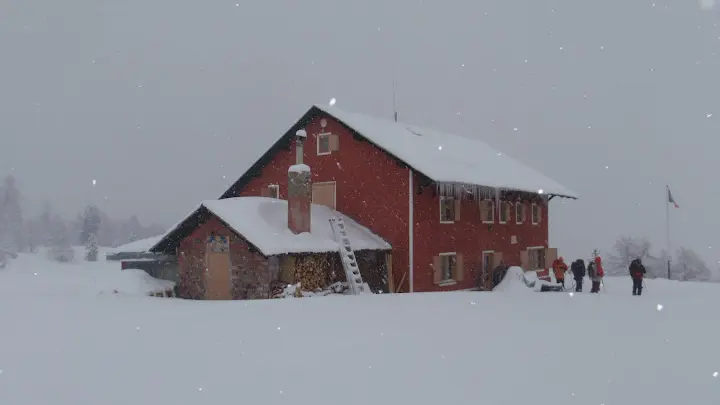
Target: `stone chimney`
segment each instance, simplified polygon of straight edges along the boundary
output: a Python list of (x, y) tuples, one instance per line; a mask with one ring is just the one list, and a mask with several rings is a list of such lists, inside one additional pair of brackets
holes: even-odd
[(306, 232), (310, 232), (311, 216), (312, 184), (310, 167), (303, 163), (303, 146), (307, 136), (306, 131), (299, 129), (296, 133), (296, 164), (289, 167), (288, 172), (288, 228), (295, 234)]

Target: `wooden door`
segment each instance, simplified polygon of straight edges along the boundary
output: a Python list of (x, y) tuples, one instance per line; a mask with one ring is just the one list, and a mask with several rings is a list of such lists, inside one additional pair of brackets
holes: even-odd
[(205, 299), (210, 300), (232, 300), (231, 290), (232, 286), (231, 271), (231, 262), (229, 244), (228, 238), (220, 236), (211, 236), (208, 241), (206, 255), (205, 288)]
[(483, 278), (482, 276), (483, 283), (482, 287), (487, 290), (491, 290), (493, 287), (493, 274), (494, 264), (493, 262), (494, 252), (482, 252), (482, 270)]

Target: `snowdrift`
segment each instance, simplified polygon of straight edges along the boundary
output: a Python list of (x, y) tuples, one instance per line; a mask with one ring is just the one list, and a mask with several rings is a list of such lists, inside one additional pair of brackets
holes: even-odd
[[(121, 294), (97, 294), (109, 288), (144, 290), (144, 283), (102, 262), (58, 264), (21, 256), (11, 269), (0, 274), (0, 404), (106, 405), (209, 404), (233, 403), (341, 405), (513, 404), (715, 405), (720, 394), (720, 351), (714, 350), (720, 327), (715, 310), (720, 304), (720, 285), (647, 280), (646, 296), (632, 298), (629, 278), (605, 278), (608, 288), (603, 294), (488, 294), (473, 292), (380, 295), (223, 302), (159, 299)], [(513, 268), (500, 287), (506, 291), (530, 291)], [(573, 363), (558, 361), (558, 353), (572, 354)]]

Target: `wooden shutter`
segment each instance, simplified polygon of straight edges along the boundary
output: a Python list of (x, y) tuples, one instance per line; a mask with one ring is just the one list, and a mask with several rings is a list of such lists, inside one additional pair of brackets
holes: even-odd
[(264, 185), (261, 189), (261, 196), (264, 197), (271, 197), (271, 193), (269, 187), (265, 186)]
[(539, 265), (543, 268), (547, 268), (551, 267), (554, 260), (557, 259), (557, 248), (548, 248), (546, 249), (545, 250), (545, 263), (539, 263)]
[(454, 202), (455, 213), (454, 211), (455, 218), (454, 219), (455, 221), (459, 221), (460, 220), (461, 200), (459, 199), (455, 199)]
[(314, 183), (312, 187), (312, 202), (315, 204), (324, 205), (332, 209), (335, 209), (335, 183)]
[(524, 250), (520, 252), (520, 266), (526, 271), (531, 270), (533, 269), (529, 269), (529, 254), (528, 250)]
[(392, 262), (392, 254), (390, 253), (385, 253), (385, 263), (387, 271), (388, 289), (390, 293), (396, 292), (395, 291), (395, 287), (393, 271)]
[(456, 255), (456, 273), (454, 276), (455, 281), (460, 282), (464, 280), (464, 259), (462, 254), (458, 253)]
[(433, 263), (432, 267), (433, 267), (434, 282), (435, 284), (439, 284), (443, 281), (442, 278), (442, 272), (441, 257), (439, 256), (434, 256), (433, 259)]
[(493, 253), (493, 263), (491, 268), (495, 268), (496, 267), (502, 262), (503, 258), (503, 253), (501, 252), (497, 252)]
[(329, 137), (329, 148), (330, 152), (339, 151), (339, 135), (337, 134), (330, 134)]
[(542, 218), (542, 206), (540, 205), (536, 205), (537, 213), (537, 218), (536, 223), (540, 223)]

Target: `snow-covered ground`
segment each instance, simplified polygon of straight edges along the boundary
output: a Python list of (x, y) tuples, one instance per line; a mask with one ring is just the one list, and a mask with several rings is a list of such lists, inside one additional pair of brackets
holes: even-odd
[(122, 285), (118, 263), (52, 265), (41, 257), (20, 257), (0, 278), (0, 405), (66, 405), (89, 404), (115, 405), (200, 404), (434, 404), (580, 404), (605, 405), (718, 404), (720, 398), (720, 350), (718, 346), (720, 285), (648, 280), (646, 295), (632, 298), (630, 281), (624, 278), (606, 278), (607, 289), (599, 294), (538, 293), (521, 287), (490, 293), (468, 292), (433, 294), (369, 296), (341, 296), (244, 302), (187, 301), (106, 292)]

